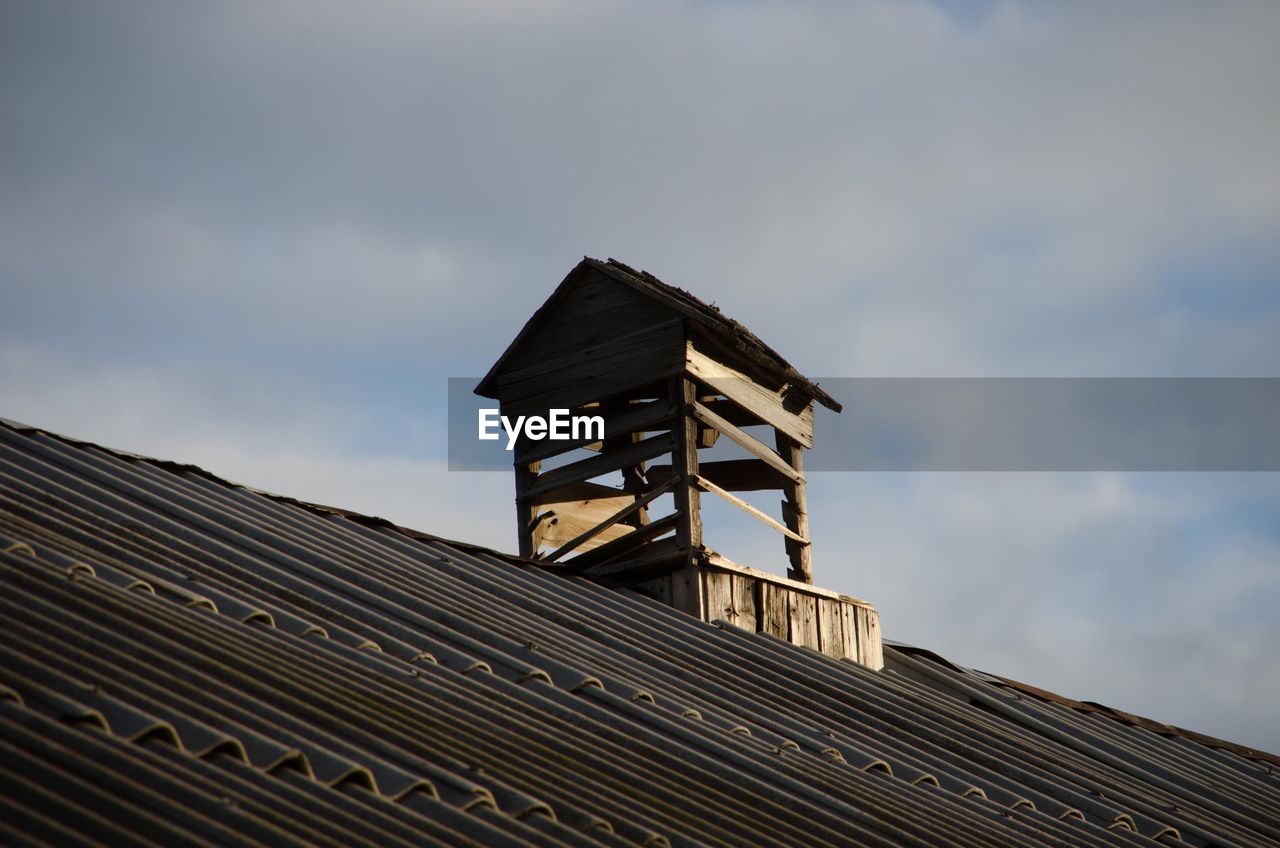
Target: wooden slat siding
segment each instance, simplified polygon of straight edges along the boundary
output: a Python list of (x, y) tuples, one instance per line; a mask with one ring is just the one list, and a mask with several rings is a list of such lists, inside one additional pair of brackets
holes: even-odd
[[(761, 460), (755, 459), (740, 459), (706, 462), (699, 462), (699, 474), (727, 491), (752, 491), (781, 489), (791, 481), (771, 466)], [(671, 465), (654, 464), (647, 469), (646, 476), (651, 484), (660, 482), (671, 475)]]
[(515, 484), (518, 531), (518, 552), (521, 557), (530, 558), (538, 551), (534, 538), (534, 523), (537, 517), (538, 510), (536, 505), (525, 502), (524, 495), (535, 480), (541, 463), (517, 464), (515, 468)]
[(833, 598), (864, 606), (872, 606), (865, 601), (811, 584), (806, 584), (772, 573), (748, 567), (735, 562), (713, 550), (705, 550), (705, 556), (708, 564), (712, 566), (736, 573), (741, 573), (763, 579), (794, 590), (798, 590), (813, 597), (824, 597)]
[[(612, 415), (601, 411), (600, 407), (576, 407), (571, 410), (572, 415), (603, 415), (605, 423), (604, 434), (606, 440), (622, 435), (666, 428), (674, 411), (669, 401), (664, 399), (639, 405), (623, 413)], [(545, 440), (531, 441), (521, 437), (517, 442), (514, 450), (516, 463), (547, 459), (570, 451), (588, 447), (595, 442), (585, 439), (558, 441)]]
[(737, 614), (735, 625), (751, 632), (757, 632), (759, 618), (756, 599), (756, 588), (758, 581), (753, 578), (738, 574), (731, 574), (733, 606)]
[(802, 544), (790, 538), (784, 543), (791, 566), (789, 577), (808, 583), (813, 582), (812, 549), (809, 543), (809, 525), (805, 487), (803, 476), (803, 450), (800, 444), (778, 431), (776, 438), (779, 456), (801, 477), (799, 481), (788, 481), (783, 488), (785, 499), (781, 504), (784, 520), (789, 529), (806, 541)]
[(701, 571), (699, 567), (691, 565), (686, 566), (671, 573), (671, 604), (674, 608), (700, 619), (704, 619)]
[(507, 415), (543, 412), (550, 407), (573, 407), (588, 403), (684, 370), (682, 330), (678, 320), (636, 330), (631, 326), (601, 344), (575, 349), (572, 353), (506, 373), (495, 382), (495, 390)]
[(775, 428), (807, 447), (813, 446), (813, 411), (811, 403), (800, 415), (786, 410), (783, 396), (763, 386), (746, 375), (703, 353), (689, 343), (686, 347), (686, 371), (713, 390), (740, 405)]
[(758, 629), (762, 632), (768, 633), (783, 639), (788, 639), (788, 590), (784, 587), (765, 580), (756, 579), (755, 583), (758, 596)]
[(680, 513), (672, 513), (641, 528), (635, 529), (620, 538), (578, 555), (568, 562), (579, 569), (587, 569), (610, 562), (635, 551), (647, 542), (677, 527), (681, 518)]
[(647, 543), (635, 552), (620, 559), (583, 569), (583, 573), (592, 577), (616, 581), (628, 584), (634, 581), (649, 579), (682, 567), (688, 564), (690, 556), (689, 551), (678, 546), (672, 536), (653, 542)]
[(675, 486), (675, 481), (673, 480), (662, 486), (655, 488), (640, 498), (631, 501), (598, 524), (585, 530), (579, 535), (568, 541), (545, 558), (549, 562), (553, 562), (568, 554), (595, 536), (643, 510), (646, 505)]
[(874, 609), (859, 607), (858, 612), (866, 621), (865, 631), (868, 639), (860, 649), (859, 661), (872, 669), (879, 670), (884, 668), (882, 635), (880, 629), (879, 613)]
[(817, 604), (821, 651), (826, 655), (838, 659), (845, 656), (841, 622), (843, 605), (839, 600), (831, 599), (818, 599)]
[(671, 319), (672, 311), (593, 269), (587, 268), (578, 273), (578, 279), (566, 292), (558, 292), (558, 302), (550, 309), (535, 318), (536, 322), (513, 346), (503, 363), (503, 374), (527, 364), (574, 352), (643, 326), (651, 326)]
[(531, 362), (519, 368), (507, 370), (493, 382), (500, 398), (519, 398), (541, 393), (561, 379), (570, 380), (582, 375), (603, 373), (600, 365), (615, 365), (626, 364), (638, 358), (649, 362), (656, 356), (670, 357), (671, 344), (681, 347), (683, 333), (680, 319), (672, 319), (653, 325), (641, 326), (632, 324), (616, 334), (590, 345), (581, 344), (563, 355)]
[(532, 506), (545, 505), (553, 505), (569, 502), (588, 501), (618, 497), (629, 497), (629, 493), (625, 493), (620, 489), (596, 483), (582, 481), (568, 484), (564, 486), (534, 495), (525, 495), (523, 499)]
[(716, 428), (733, 441), (757, 457), (794, 482), (803, 482), (802, 476), (797, 474), (792, 467), (771, 449), (749, 434), (724, 419), (699, 403), (694, 403), (692, 407), (693, 415), (698, 419)]
[(671, 379), (668, 389), (670, 398), (675, 409), (669, 437), (672, 441), (671, 464), (676, 474), (672, 477), (679, 483), (674, 491), (675, 508), (684, 518), (677, 528), (677, 538), (682, 546), (692, 550), (702, 546), (702, 529), (700, 509), (700, 495), (694, 484), (698, 471), (698, 456), (696, 447), (697, 423), (689, 413), (692, 405), (696, 405), (696, 388), (693, 382), (682, 376)]
[(860, 660), (856, 620), (857, 605), (842, 601), (840, 605), (841, 632), (844, 656), (856, 660)]
[(866, 608), (858, 608), (855, 613), (859, 648), (859, 660), (865, 664), (868, 653), (872, 650), (872, 637), (870, 617)]
[(734, 598), (732, 586), (732, 577), (729, 573), (713, 569), (707, 569), (704, 573), (705, 594), (706, 602), (706, 621), (713, 621), (722, 619), (736, 625), (738, 616), (734, 607)]
[(741, 510), (783, 534), (797, 543), (808, 544), (807, 540), (799, 536), (787, 527), (760, 510), (729, 492), (717, 486), (699, 474), (694, 477), (695, 484), (702, 490), (715, 494)]
[(583, 482), (647, 459), (671, 452), (673, 439), (672, 433), (661, 433), (636, 444), (612, 453), (595, 455), (546, 472), (523, 491), (526, 498), (564, 487), (571, 483)]
[(524, 415), (546, 416), (551, 408), (571, 408), (611, 397), (647, 398), (658, 395), (653, 390), (662, 381), (680, 373), (680, 369), (667, 366), (659, 368), (638, 364), (632, 367), (622, 367), (593, 380), (560, 384), (546, 392), (524, 398), (511, 399), (503, 398), (500, 404), (501, 413), (514, 421), (516, 416)]
[(820, 648), (817, 615), (817, 597), (792, 589), (788, 594), (789, 639), (792, 643), (812, 648), (816, 650)]

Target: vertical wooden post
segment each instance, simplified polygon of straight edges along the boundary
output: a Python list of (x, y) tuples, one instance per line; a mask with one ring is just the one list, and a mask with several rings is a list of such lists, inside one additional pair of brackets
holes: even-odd
[(537, 515), (538, 509), (536, 505), (526, 503), (523, 498), (525, 493), (535, 480), (541, 467), (541, 461), (530, 463), (517, 463), (514, 468), (515, 474), (516, 505), (518, 521), (518, 552), (521, 557), (532, 558), (536, 552), (533, 542), (534, 537), (533, 522)]
[[(621, 468), (623, 490), (638, 500), (645, 494), (646, 484), (644, 475), (645, 463), (641, 462), (634, 465)], [(619, 435), (603, 441), (601, 447), (602, 455), (641, 442), (645, 434), (637, 432)], [(607, 421), (627, 411), (632, 405), (631, 401), (624, 398), (607, 401), (601, 404), (601, 411)], [(648, 508), (643, 506), (637, 513), (625, 519), (624, 523), (639, 528), (649, 523)]]
[[(804, 481), (796, 483), (788, 481), (783, 488), (785, 499), (782, 503), (784, 522), (788, 528), (806, 540), (810, 538)], [(809, 584), (813, 583), (811, 546), (807, 541), (803, 543), (785, 537), (785, 546), (791, 565), (788, 576), (792, 579)], [(799, 474), (803, 476), (803, 449), (801, 445), (780, 431), (775, 431), (779, 455)]]
[(672, 472), (680, 477), (680, 483), (673, 491), (675, 506), (682, 514), (678, 524), (676, 537), (679, 545), (691, 551), (702, 546), (702, 529), (700, 511), (700, 495), (694, 483), (698, 470), (697, 446), (698, 442), (698, 422), (690, 413), (692, 405), (697, 400), (697, 390), (695, 384), (685, 376), (677, 376), (669, 381), (669, 392), (675, 408), (672, 426), (675, 444), (672, 455)]

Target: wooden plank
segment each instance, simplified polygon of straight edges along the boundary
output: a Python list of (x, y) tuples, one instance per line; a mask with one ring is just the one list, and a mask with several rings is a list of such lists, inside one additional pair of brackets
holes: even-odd
[[(809, 539), (809, 523), (807, 509), (807, 500), (803, 475), (803, 450), (799, 443), (779, 432), (775, 436), (779, 455), (800, 477), (800, 481), (788, 481), (783, 488), (785, 499), (782, 503), (782, 514), (789, 529), (805, 539)], [(806, 583), (813, 583), (812, 550), (809, 544), (802, 545), (786, 543), (786, 549), (791, 565), (789, 576)]]
[(704, 574), (706, 605), (706, 620), (711, 622), (721, 618), (732, 624), (737, 624), (737, 614), (734, 608), (734, 598), (732, 588), (732, 576), (727, 572), (711, 569), (707, 569)]
[(759, 630), (784, 639), (788, 639), (788, 616), (787, 611), (788, 589), (768, 581), (757, 579), (755, 585), (758, 596)]
[(518, 530), (518, 552), (521, 557), (532, 558), (538, 549), (534, 539), (534, 531), (537, 514), (537, 506), (525, 500), (525, 495), (535, 479), (540, 466), (539, 462), (515, 465), (515, 483)]
[(835, 599), (819, 598), (817, 603), (820, 650), (826, 655), (838, 659), (844, 656), (841, 623), (841, 602)]
[(617, 488), (595, 483), (580, 481), (533, 495), (525, 495), (519, 499), (532, 506), (599, 500), (620, 497), (631, 498), (630, 494)]
[[(570, 413), (574, 415), (602, 415), (604, 419), (604, 438), (609, 439), (622, 435), (650, 430), (665, 429), (675, 410), (668, 400), (663, 399), (639, 405), (623, 413), (612, 415), (603, 413), (599, 406), (576, 407)], [(514, 451), (516, 463), (546, 459), (574, 450), (588, 447), (596, 441), (587, 439), (569, 440), (549, 440), (531, 441), (521, 437), (517, 442)]]
[(633, 551), (653, 539), (676, 528), (680, 517), (679, 513), (672, 513), (641, 528), (637, 528), (618, 539), (581, 554), (568, 562), (579, 569), (587, 569), (610, 562)]
[(542, 474), (523, 491), (526, 498), (564, 487), (571, 483), (581, 482), (672, 451), (674, 439), (671, 433), (662, 433), (615, 452), (588, 457)]
[(789, 642), (812, 648), (816, 650), (820, 648), (817, 617), (817, 597), (793, 590), (788, 593)]
[(857, 606), (848, 602), (840, 601), (841, 632), (844, 656), (857, 660), (860, 656), (858, 649), (856, 618)]
[[(622, 488), (638, 500), (644, 495), (648, 486), (644, 476), (645, 465), (643, 461), (621, 468)], [(643, 440), (644, 435), (628, 431), (605, 439), (602, 443), (602, 452), (614, 453)], [(617, 398), (603, 401), (601, 405), (607, 418), (612, 418), (625, 413), (632, 407), (629, 400)], [(648, 511), (645, 505), (653, 500), (649, 498), (621, 522), (637, 528), (649, 522)]]
[(859, 605), (870, 606), (867, 602), (811, 584), (806, 584), (772, 573), (742, 565), (733, 561), (713, 550), (707, 550), (705, 554), (708, 564), (725, 570), (743, 573), (816, 597), (825, 597), (836, 598)]
[[(534, 550), (544, 545), (551, 548), (557, 548), (590, 528), (595, 527), (619, 510), (633, 502), (634, 498), (628, 494), (617, 497), (558, 503), (538, 516), (534, 532)], [(614, 526), (606, 529), (582, 545), (584, 551), (625, 534), (632, 528), (624, 526)]]
[(700, 475), (695, 475), (694, 482), (700, 489), (716, 494), (736, 507), (782, 533), (788, 537), (802, 544), (807, 545), (808, 541), (768, 515), (755, 507), (716, 485)]
[(701, 619), (703, 618), (703, 599), (701, 573), (698, 567), (690, 565), (671, 573), (671, 605), (677, 609)]
[(684, 517), (677, 529), (677, 537), (681, 545), (691, 550), (702, 547), (702, 527), (700, 509), (700, 494), (693, 484), (698, 473), (697, 434), (697, 423), (688, 413), (691, 404), (696, 407), (696, 387), (691, 380), (677, 376), (669, 381), (668, 392), (675, 411), (669, 436), (672, 440), (671, 463), (674, 473), (673, 478), (679, 484), (674, 491), (675, 508)]
[(884, 665), (883, 656), (882, 639), (878, 612), (874, 608), (864, 607), (857, 607), (857, 613), (859, 624), (859, 654), (857, 658), (861, 663), (873, 669), (882, 669)]
[[(589, 566), (582, 571), (592, 577), (624, 581), (644, 579), (676, 570), (689, 564), (689, 551), (681, 547), (673, 536), (658, 540), (647, 543), (632, 553), (612, 561)], [(571, 565), (577, 560), (570, 560)]]
[[(771, 466), (759, 459), (739, 459), (707, 462), (700, 462), (698, 471), (702, 476), (728, 491), (750, 491), (783, 489), (791, 481)], [(646, 476), (651, 485), (660, 482), (671, 475), (671, 466), (664, 464), (650, 465), (646, 472)]]
[(653, 489), (641, 497), (630, 502), (598, 524), (585, 530), (580, 534), (559, 547), (544, 559), (548, 562), (554, 562), (594, 537), (599, 533), (606, 530), (643, 509), (649, 503), (674, 487), (676, 483), (674, 479), (663, 485)]
[(736, 626), (755, 633), (758, 629), (758, 616), (756, 602), (756, 589), (757, 581), (750, 577), (739, 574), (731, 574), (733, 597), (733, 607), (736, 613)]
[(858, 659), (865, 663), (866, 654), (870, 647), (871, 638), (870, 625), (870, 619), (865, 609), (859, 608), (855, 614), (859, 651)]
[(803, 482), (803, 477), (794, 470), (790, 465), (771, 449), (744, 431), (722, 418), (699, 403), (695, 402), (692, 407), (692, 415), (707, 424), (716, 428), (736, 443), (768, 464), (793, 482)]
[(813, 413), (811, 402), (802, 414), (791, 413), (784, 406), (784, 398), (741, 372), (697, 350), (691, 343), (686, 343), (686, 370), (705, 385), (740, 405), (778, 430), (807, 447), (813, 446)]

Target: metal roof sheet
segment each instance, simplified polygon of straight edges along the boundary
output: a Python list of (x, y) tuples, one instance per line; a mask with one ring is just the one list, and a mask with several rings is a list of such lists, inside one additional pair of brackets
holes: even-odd
[(1111, 844), (1270, 845), (1280, 843), (1280, 783), (1270, 757), (956, 667), (931, 653), (889, 644), (881, 673), (725, 624), (709, 625), (638, 595), (501, 554), (235, 486), (198, 469), (122, 454), (10, 423), (0, 427), (0, 833), (12, 844), (641, 845), (1060, 845)]

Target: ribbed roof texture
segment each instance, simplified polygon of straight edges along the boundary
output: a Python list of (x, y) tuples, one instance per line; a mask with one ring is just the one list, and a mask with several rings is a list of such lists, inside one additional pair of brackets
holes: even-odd
[(760, 635), (703, 623), (644, 598), (477, 548), (410, 533), (377, 521), (266, 496), (192, 468), (136, 458), (9, 424), (0, 435), (0, 844), (445, 845), (1010, 846), (1280, 844), (1280, 782), (1265, 755), (1247, 756), (1040, 698), (920, 652), (888, 647), (882, 673)]

